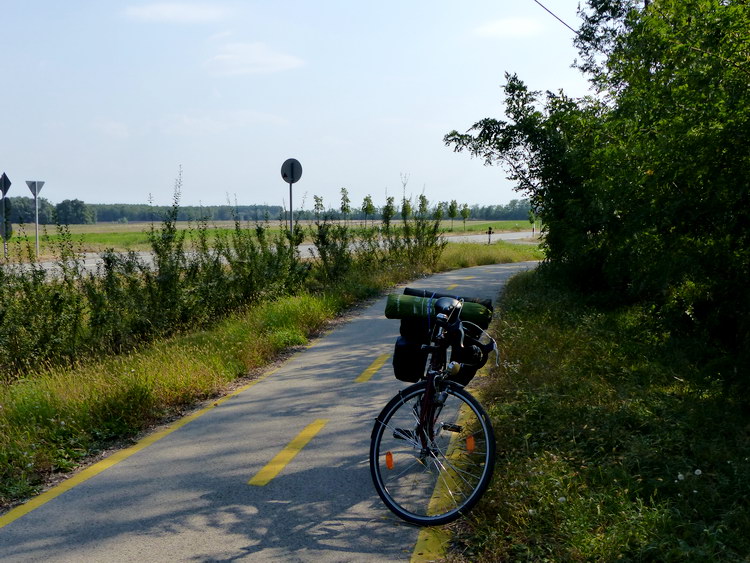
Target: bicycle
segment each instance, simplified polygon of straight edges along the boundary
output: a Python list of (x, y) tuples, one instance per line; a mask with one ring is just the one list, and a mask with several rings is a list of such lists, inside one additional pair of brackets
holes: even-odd
[[(487, 489), (493, 473), (495, 456), (495, 438), (490, 419), (480, 404), (464, 387), (496, 347), (495, 341), (476, 323), (460, 319), (464, 301), (441, 294), (432, 294), (438, 298), (427, 301), (427, 331), (423, 342), (409, 347), (403, 341), (405, 318), (398, 313), (388, 318), (402, 318), (402, 335), (399, 339), (394, 357), (394, 370), (399, 378), (418, 382), (400, 391), (383, 409), (376, 419), (372, 432), (369, 458), (371, 474), (375, 488), (385, 505), (403, 520), (421, 526), (441, 525), (455, 520), (468, 512), (478, 501)], [(399, 343), (405, 369), (410, 375), (398, 372)]]

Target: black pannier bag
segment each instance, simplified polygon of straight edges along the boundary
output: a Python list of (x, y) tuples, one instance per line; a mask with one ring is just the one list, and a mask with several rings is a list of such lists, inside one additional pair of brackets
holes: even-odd
[(489, 353), (482, 350), (479, 340), (482, 334), (480, 329), (468, 323), (464, 325), (464, 333), (462, 339), (460, 333), (454, 334), (451, 344), (451, 348), (450, 361), (456, 362), (462, 365), (459, 372), (455, 375), (450, 376), (449, 379), (458, 383), (464, 386), (468, 384), (476, 374), (486, 363)]
[[(460, 297), (445, 293), (405, 288), (404, 295), (431, 300), (443, 297), (455, 297), (469, 303), (481, 305), (473, 307), (475, 313), (483, 308), (488, 309), (481, 315), (472, 317), (475, 323), (464, 323), (463, 339), (457, 330), (451, 348), (450, 360), (462, 364), (461, 371), (449, 379), (466, 386), (487, 360), (487, 356), (478, 345), (482, 332), (488, 325), (493, 308), (490, 300), (484, 299)], [(396, 378), (405, 382), (414, 383), (423, 378), (427, 365), (429, 353), (421, 348), (423, 344), (430, 344), (431, 333), (434, 328), (434, 318), (427, 314), (400, 319), (400, 336), (396, 341), (393, 358), (393, 367)], [(393, 316), (385, 315), (390, 318), (399, 318)]]
[(418, 342), (413, 342), (402, 336), (397, 338), (395, 346), (392, 363), (395, 377), (401, 381), (411, 383), (417, 383), (424, 375), (427, 363), (429, 352), (421, 349), (422, 344)]

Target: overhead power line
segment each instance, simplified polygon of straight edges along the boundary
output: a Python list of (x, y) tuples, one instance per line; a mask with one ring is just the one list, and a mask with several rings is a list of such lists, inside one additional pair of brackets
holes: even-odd
[(574, 32), (577, 36), (578, 35), (578, 31), (573, 28), (569, 25), (563, 20), (545, 6), (538, 0), (534, 0), (535, 4), (536, 3), (570, 30)]

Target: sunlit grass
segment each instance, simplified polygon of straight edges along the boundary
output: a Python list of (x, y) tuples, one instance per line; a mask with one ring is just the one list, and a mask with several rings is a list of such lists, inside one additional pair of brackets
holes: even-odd
[(197, 332), (154, 343), (133, 353), (79, 365), (69, 369), (56, 368), (0, 388), (0, 499), (3, 504), (31, 493), (50, 472), (69, 469), (109, 440), (131, 437), (158, 420), (180, 413), (183, 408), (219, 394), (232, 382), (271, 362), (281, 352), (292, 347), (306, 344), (310, 336), (317, 333), (338, 310), (334, 298), (301, 295), (260, 305), (226, 319), (210, 330)]
[(457, 525), (459, 550), (452, 557), (469, 561), (617, 561), (744, 561), (750, 553), (750, 507), (750, 441), (746, 438), (750, 421), (740, 402), (713, 382), (702, 379), (680, 351), (684, 344), (662, 332), (647, 310), (638, 308), (599, 308), (555, 286), (535, 272), (511, 279), (493, 327), (501, 347), (500, 365), (492, 370), (481, 395), (492, 417), (498, 444), (496, 475), (488, 492), (470, 517)]
[(438, 269), (468, 268), (473, 266), (524, 261), (542, 260), (544, 256), (536, 245), (530, 245), (511, 243), (503, 241), (498, 241), (490, 245), (471, 243), (458, 243), (448, 244), (442, 254), (438, 264)]

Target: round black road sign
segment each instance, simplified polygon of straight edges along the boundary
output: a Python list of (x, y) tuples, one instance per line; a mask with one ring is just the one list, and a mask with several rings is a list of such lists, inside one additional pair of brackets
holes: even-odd
[(298, 160), (291, 158), (284, 162), (281, 168), (281, 175), (285, 182), (292, 184), (297, 182), (301, 178), (302, 172), (302, 167)]

